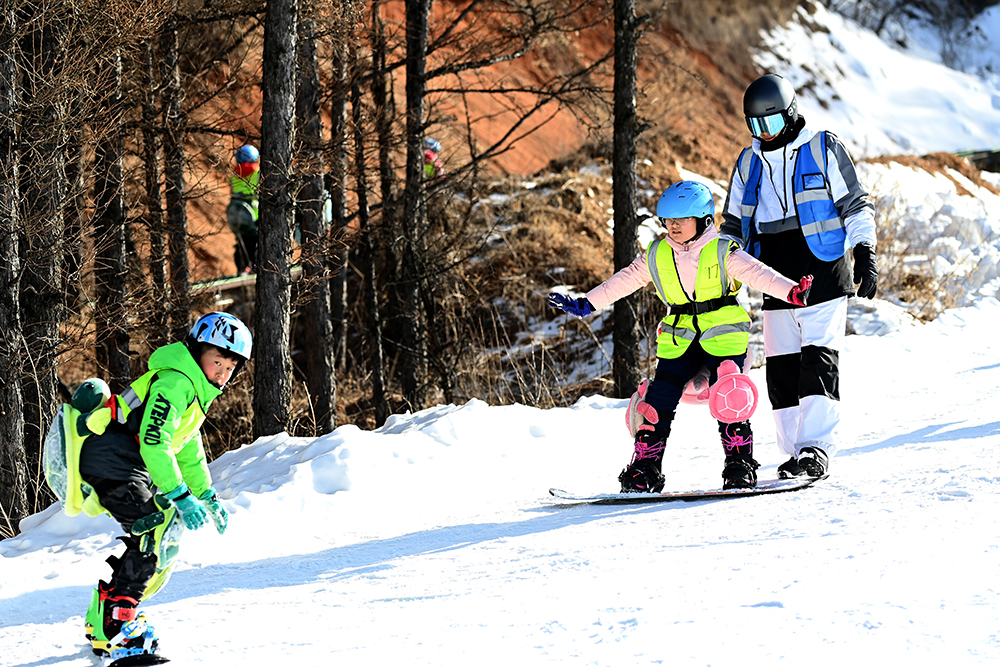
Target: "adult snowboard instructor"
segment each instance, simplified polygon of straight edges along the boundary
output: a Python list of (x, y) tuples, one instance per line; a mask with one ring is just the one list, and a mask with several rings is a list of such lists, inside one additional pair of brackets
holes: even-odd
[(169, 579), (184, 529), (198, 529), (211, 521), (221, 535), (227, 527), (228, 517), (213, 487), (199, 430), (212, 403), (250, 358), (253, 337), (244, 323), (230, 314), (215, 311), (199, 318), (185, 340), (156, 349), (149, 358), (149, 371), (134, 381), (121, 395), (108, 396), (107, 385), (99, 380), (90, 380), (74, 393), (72, 431), (78, 475), (70, 486), (89, 490), (82, 501), (88, 514), (109, 513), (119, 522), (127, 535), (120, 538), (126, 545), (125, 553), (107, 559), (113, 570), (109, 582), (101, 581), (94, 591), (85, 621), (87, 636), (97, 654), (115, 661), (126, 657), (129, 664), (155, 664), (158, 651), (158, 637), (137, 606), (157, 592)]
[[(798, 306), (765, 294), (763, 300), (763, 325), (767, 388), (776, 425), (778, 447), (791, 458), (777, 468), (780, 477), (823, 476), (837, 450), (836, 430), (840, 420), (839, 357), (845, 339), (848, 297), (855, 295), (871, 299), (877, 291), (875, 210), (858, 180), (854, 164), (841, 142), (832, 133), (812, 131), (798, 112), (794, 87), (785, 79), (772, 73), (756, 79), (744, 92), (744, 114), (754, 142), (742, 152), (734, 168), (723, 212), (722, 236), (736, 240), (751, 255), (793, 280), (813, 275), (808, 306)], [(853, 279), (847, 252), (853, 247)]]

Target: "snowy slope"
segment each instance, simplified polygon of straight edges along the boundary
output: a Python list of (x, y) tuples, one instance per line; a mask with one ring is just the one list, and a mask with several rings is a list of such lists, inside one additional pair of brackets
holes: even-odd
[[(885, 155), (924, 155), (932, 152), (1000, 148), (1000, 31), (1000, 8), (992, 8), (975, 19), (973, 37), (953, 43), (953, 57), (966, 67), (986, 74), (984, 79), (942, 65), (941, 44), (929, 30), (914, 23), (908, 49), (885, 43), (873, 33), (813, 3), (800, 9), (795, 20), (764, 35), (766, 49), (755, 57), (760, 68), (787, 76), (796, 88), (800, 110), (811, 127), (831, 131), (846, 143), (858, 164), (859, 178), (880, 208), (881, 218), (897, 222), (908, 230), (904, 240), (914, 244), (924, 272), (967, 289), (971, 298), (997, 295), (1000, 284), (1000, 196), (969, 181), (956, 172), (932, 174), (895, 163), (888, 165), (862, 162), (863, 158)], [(995, 188), (1000, 186), (1000, 175), (983, 173)], [(959, 306), (969, 302), (959, 294), (951, 295)]]
[[(755, 59), (763, 69), (787, 76), (799, 94), (800, 110), (812, 127), (831, 130), (845, 141), (855, 158), (902, 154), (925, 154), (937, 151), (975, 150), (1000, 148), (1000, 79), (994, 77), (992, 81), (951, 69), (939, 62), (922, 58), (912, 50), (903, 52), (884, 42), (872, 33), (814, 3), (810, 9), (800, 8), (797, 20), (766, 35), (765, 50)], [(979, 40), (969, 43), (969, 55), (995, 53), (1000, 37), (993, 31), (988, 47)], [(922, 55), (935, 55), (921, 50)]]
[[(764, 660), (840, 664), (847, 660), (994, 665), (1000, 658), (1000, 497), (998, 396), (1000, 302), (986, 298), (971, 308), (947, 312), (928, 326), (901, 328), (884, 337), (851, 336), (843, 356), (843, 450), (833, 463), (832, 476), (808, 491), (755, 498), (639, 507), (558, 506), (544, 494), (549, 485), (587, 492), (612, 489), (632, 449), (623, 422), (623, 401), (586, 397), (570, 408), (547, 410), (473, 402), (398, 417), (376, 433), (345, 426), (318, 441), (273, 437), (224, 455), (211, 466), (233, 520), (225, 537), (205, 530), (189, 534), (182, 561), (168, 588), (145, 606), (177, 664), (252, 665), (290, 664), (525, 665), (764, 664)], [(116, 549), (109, 520), (71, 521), (52, 508), (33, 518), (23, 535), (0, 544), (0, 665), (91, 665), (80, 627), (91, 585), (109, 570), (101, 560)], [(668, 487), (687, 488), (718, 484), (723, 454), (706, 409), (682, 405), (667, 454)], [(780, 461), (765, 408), (753, 418), (763, 476), (772, 478)]]

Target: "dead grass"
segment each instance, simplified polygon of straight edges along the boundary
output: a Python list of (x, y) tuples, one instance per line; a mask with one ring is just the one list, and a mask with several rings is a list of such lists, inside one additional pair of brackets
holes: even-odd
[(957, 306), (967, 290), (964, 276), (958, 275), (935, 277), (930, 265), (920, 259), (927, 252), (929, 239), (925, 238), (917, 228), (909, 223), (905, 216), (905, 209), (900, 198), (890, 194), (879, 197), (875, 202), (876, 233), (878, 241), (879, 287), (879, 296), (899, 300), (911, 314), (923, 321), (931, 321), (945, 309)]

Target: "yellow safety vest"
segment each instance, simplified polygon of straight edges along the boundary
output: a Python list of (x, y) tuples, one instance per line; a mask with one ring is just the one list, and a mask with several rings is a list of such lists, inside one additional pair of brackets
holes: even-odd
[(660, 299), (671, 308), (659, 325), (657, 339), (657, 357), (667, 359), (681, 357), (692, 342), (697, 338), (705, 352), (717, 357), (734, 356), (746, 353), (751, 323), (748, 313), (737, 303), (735, 295), (741, 286), (737, 281), (731, 290), (726, 264), (732, 242), (719, 238), (707, 243), (700, 253), (695, 289), (695, 301), (691, 300), (682, 287), (674, 257), (673, 248), (663, 239), (652, 241), (647, 250), (647, 262), (653, 284)]

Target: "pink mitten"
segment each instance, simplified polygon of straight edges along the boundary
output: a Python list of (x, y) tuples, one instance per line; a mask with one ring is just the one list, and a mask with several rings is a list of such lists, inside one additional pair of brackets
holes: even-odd
[(646, 394), (649, 383), (649, 379), (643, 379), (637, 390), (631, 397), (626, 416), (626, 424), (633, 439), (638, 432), (644, 428), (648, 429), (652, 428), (647, 424), (656, 424), (658, 421), (658, 416), (654, 408), (643, 400)]
[(733, 423), (748, 420), (755, 411), (758, 399), (758, 393), (754, 384), (747, 375), (740, 373), (737, 365), (730, 360), (726, 360), (720, 365), (717, 382), (711, 387), (709, 395), (709, 405), (712, 416), (718, 420), (727, 423)]

